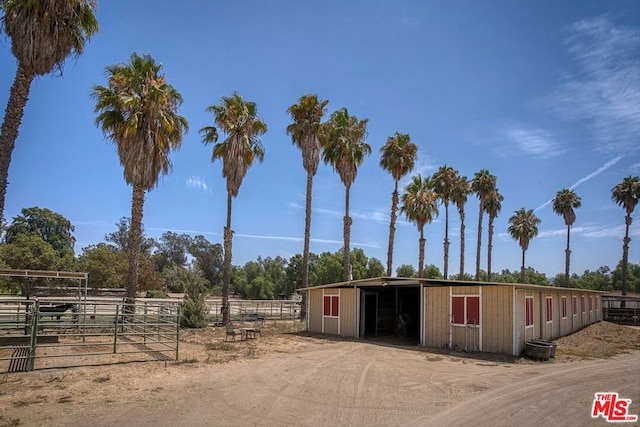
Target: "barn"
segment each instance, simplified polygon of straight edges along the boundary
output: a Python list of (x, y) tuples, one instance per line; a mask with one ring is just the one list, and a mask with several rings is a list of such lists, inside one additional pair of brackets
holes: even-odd
[(306, 288), (307, 306), (306, 326), (308, 331), (364, 339), (377, 339), (397, 336), (407, 343), (421, 346), (520, 355), (525, 346), (525, 341), (536, 339), (552, 340), (572, 333), (588, 325), (602, 320), (601, 291), (522, 284), (390, 277), (378, 277)]

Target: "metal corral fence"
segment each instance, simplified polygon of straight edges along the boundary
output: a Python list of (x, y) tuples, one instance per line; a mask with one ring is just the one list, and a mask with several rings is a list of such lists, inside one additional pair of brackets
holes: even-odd
[(627, 296), (602, 296), (603, 320), (621, 324), (634, 325), (640, 325), (640, 298)]
[(161, 302), (140, 300), (134, 305), (126, 305), (120, 300), (36, 299), (0, 298), (0, 366), (4, 365), (7, 372), (34, 370), (37, 360), (55, 358), (66, 361), (54, 366), (59, 366), (77, 362), (67, 362), (79, 356), (96, 356), (100, 355), (145, 353), (157, 360), (178, 360), (180, 305), (174, 301)]
[[(231, 320), (241, 320), (258, 317), (268, 320), (276, 320), (295, 319), (299, 318), (300, 310), (300, 302), (292, 300), (243, 300), (229, 299), (230, 316)], [(221, 312), (222, 302), (219, 298), (215, 299), (208, 299), (206, 301), (209, 311), (209, 324), (219, 324), (222, 320), (222, 316)]]

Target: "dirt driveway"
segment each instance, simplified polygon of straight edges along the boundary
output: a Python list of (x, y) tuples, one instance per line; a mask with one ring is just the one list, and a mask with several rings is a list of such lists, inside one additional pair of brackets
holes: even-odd
[[(314, 337), (283, 337), (297, 342), (296, 347), (223, 363), (135, 364), (138, 376), (131, 376), (131, 365), (33, 372), (28, 374), (12, 374), (3, 384), (0, 377), (0, 389), (22, 385), (31, 390), (24, 394), (0, 392), (0, 425), (121, 426), (589, 426), (608, 425), (603, 419), (592, 419), (590, 413), (594, 392), (617, 391), (621, 397), (632, 399), (631, 413), (640, 415), (640, 350), (605, 359), (546, 362), (482, 360), (356, 341), (333, 341)], [(19, 380), (17, 375), (29, 375), (31, 379)]]

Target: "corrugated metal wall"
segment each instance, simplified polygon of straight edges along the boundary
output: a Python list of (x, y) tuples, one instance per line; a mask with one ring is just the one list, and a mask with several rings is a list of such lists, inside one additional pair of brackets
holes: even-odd
[(514, 314), (513, 303), (513, 288), (504, 286), (484, 286), (481, 291), (482, 321), (482, 346), (481, 351), (499, 353), (504, 353), (511, 354), (513, 346), (513, 318)]
[[(354, 297), (354, 290), (351, 288), (336, 288), (332, 289), (313, 289), (309, 291), (308, 314), (309, 330), (315, 332), (352, 337), (356, 337), (356, 307)], [(339, 317), (330, 317), (324, 316), (324, 308), (323, 304), (324, 296), (335, 295), (339, 296)]]

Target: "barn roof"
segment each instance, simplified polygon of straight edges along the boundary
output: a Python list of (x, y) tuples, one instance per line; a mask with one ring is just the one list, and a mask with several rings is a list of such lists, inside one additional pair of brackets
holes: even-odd
[(551, 286), (528, 284), (493, 282), (488, 282), (464, 280), (455, 280), (393, 277), (381, 276), (381, 277), (362, 279), (314, 286), (298, 289), (298, 291), (303, 291), (317, 289), (340, 288), (347, 288), (360, 287), (358, 288), (387, 286), (394, 287), (408, 287), (422, 285), (428, 287), (478, 286), (496, 286), (515, 287), (516, 289), (531, 290), (576, 290), (582, 292), (589, 292), (601, 294), (606, 292), (576, 288), (562, 288)]

